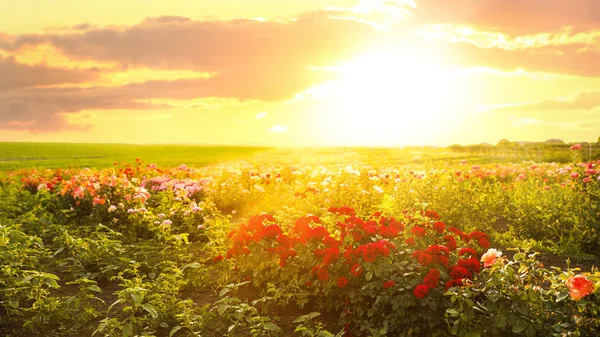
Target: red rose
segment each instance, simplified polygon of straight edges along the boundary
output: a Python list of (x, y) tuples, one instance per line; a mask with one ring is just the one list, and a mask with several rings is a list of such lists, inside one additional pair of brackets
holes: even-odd
[(474, 258), (470, 258), (468, 259), (467, 260), (467, 268), (471, 271), (475, 273), (477, 273), (480, 271), (481, 267), (479, 260), (478, 260)]
[(326, 266), (320, 267), (317, 273), (318, 277), (319, 280), (324, 281), (328, 279), (329, 277), (329, 275), (328, 270)]
[(433, 226), (436, 231), (441, 234), (442, 233), (445, 231), (445, 224), (442, 222), (437, 221)]
[(478, 241), (479, 245), (484, 249), (488, 249), (490, 247), (490, 243), (488, 239), (484, 238), (479, 238)]
[(324, 244), (330, 247), (338, 247), (340, 244), (340, 242), (334, 238), (329, 236), (327, 236), (323, 241)]
[(217, 255), (219, 256), (214, 257), (213, 261), (216, 262), (223, 260), (225, 258), (221, 255)]
[(482, 238), (484, 238), (488, 239), (489, 237), (490, 236), (485, 233), (480, 231), (472, 231), (472, 232), (468, 234), (469, 238), (469, 239), (478, 240)]
[(438, 213), (434, 211), (426, 211), (425, 214), (425, 216), (436, 220), (439, 220), (440, 217)]
[(424, 280), (424, 284), (431, 288), (436, 288), (440, 280), (441, 274), (439, 270), (434, 268), (433, 268), (429, 270), (429, 272), (425, 275)]
[(361, 275), (363, 271), (362, 267), (358, 264), (354, 264), (351, 268), (350, 271), (352, 275), (357, 276), (357, 277)]
[(395, 228), (387, 227), (380, 227), (380, 232), (383, 237), (392, 238), (398, 236), (399, 232), (399, 230)]
[(267, 237), (275, 238), (280, 235), (282, 234), (282, 232), (281, 228), (277, 225), (274, 224), (274, 225), (267, 226), (264, 230), (264, 235)]
[(462, 286), (463, 280), (461, 279), (455, 279), (448, 281), (445, 286), (446, 290), (446, 291), (451, 288), (454, 287), (458, 286)]
[(573, 300), (577, 301), (590, 294), (594, 292), (594, 283), (583, 275), (578, 275), (569, 278), (566, 282), (566, 284), (570, 291), (570, 294)]
[(343, 276), (342, 276), (338, 278), (337, 284), (339, 288), (344, 288), (348, 283), (349, 282), (347, 278)]
[(395, 281), (393, 280), (388, 280), (383, 283), (383, 288), (386, 289), (393, 287), (395, 285)]
[(355, 213), (354, 209), (350, 207), (346, 206), (343, 206), (339, 208), (340, 213), (346, 215), (354, 215)]
[(426, 233), (426, 232), (425, 228), (418, 226), (416, 226), (412, 228), (411, 231), (412, 234), (418, 237), (424, 237)]
[(471, 272), (467, 269), (461, 266), (456, 266), (451, 270), (450, 275), (453, 279), (461, 279), (466, 278), (470, 279), (471, 277)]
[(315, 228), (310, 231), (310, 238), (313, 239), (323, 239), (328, 236), (329, 236), (327, 229), (322, 226), (320, 226)]
[(416, 286), (414, 290), (414, 296), (417, 298), (422, 298), (426, 296), (429, 290), (429, 288), (427, 285), (423, 284), (420, 284)]
[(432, 262), (432, 258), (430, 254), (429, 253), (421, 252), (420, 254), (419, 252), (417, 259), (418, 261), (421, 265), (426, 266), (430, 265)]
[(444, 255), (439, 255), (437, 258), (438, 262), (443, 265), (447, 267), (449, 263), (448, 257)]
[(450, 251), (455, 251), (457, 248), (457, 243), (454, 237), (447, 235), (448, 236), (444, 236), (444, 238), (446, 245)]

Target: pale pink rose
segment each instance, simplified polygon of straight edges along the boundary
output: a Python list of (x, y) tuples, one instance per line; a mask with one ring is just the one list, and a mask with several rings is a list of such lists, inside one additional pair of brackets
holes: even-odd
[(581, 144), (574, 144), (576, 145), (572, 145), (570, 148), (570, 149), (576, 151), (574, 150), (579, 150), (583, 147), (582, 146)]
[(502, 252), (495, 250), (497, 249), (490, 248), (486, 253), (482, 255), (481, 260), (484, 264), (484, 267), (490, 267), (496, 260), (498, 257), (502, 256)]

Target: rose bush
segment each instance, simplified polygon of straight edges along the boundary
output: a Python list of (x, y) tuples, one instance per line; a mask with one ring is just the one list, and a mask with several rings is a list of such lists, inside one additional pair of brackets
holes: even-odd
[(299, 217), (292, 225), (281, 224), (273, 216), (266, 214), (251, 217), (248, 222), (240, 225), (229, 234), (231, 245), (227, 255), (242, 278), (251, 279), (257, 290), (265, 294), (275, 288), (280, 297), (294, 300), (299, 307), (309, 304), (323, 310), (333, 310), (340, 313), (340, 324), (346, 324), (352, 332), (383, 331), (394, 334), (410, 330), (419, 334), (438, 334), (443, 325), (444, 301), (443, 294), (450, 287), (462, 286), (471, 280), (482, 270), (480, 258), (489, 245), (489, 235), (477, 230), (468, 234), (455, 227), (445, 225), (435, 211), (404, 211), (402, 218), (387, 217), (380, 212), (360, 218), (351, 207), (331, 207), (322, 217), (312, 216)]

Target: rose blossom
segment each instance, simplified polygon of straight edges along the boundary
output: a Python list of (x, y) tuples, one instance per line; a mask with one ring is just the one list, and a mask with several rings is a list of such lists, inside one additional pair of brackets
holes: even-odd
[(584, 275), (578, 275), (569, 278), (566, 282), (566, 284), (570, 291), (570, 294), (573, 300), (577, 301), (586, 296), (594, 292), (594, 285), (592, 281), (587, 279)]
[(490, 248), (486, 253), (482, 255), (481, 260), (484, 264), (484, 267), (489, 267), (494, 263), (496, 259), (502, 256), (502, 252), (496, 250), (496, 249)]

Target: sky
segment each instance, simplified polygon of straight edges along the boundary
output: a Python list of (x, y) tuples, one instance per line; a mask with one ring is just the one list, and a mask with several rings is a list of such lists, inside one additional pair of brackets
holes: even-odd
[(127, 143), (188, 143), (287, 146), (385, 146), (496, 143), (503, 138), (515, 141), (544, 141), (553, 137), (569, 142), (596, 141), (600, 135), (600, 0), (353, 0), (179, 0), (159, 1), (137, 0), (28, 0), (0, 2), (0, 141)]

